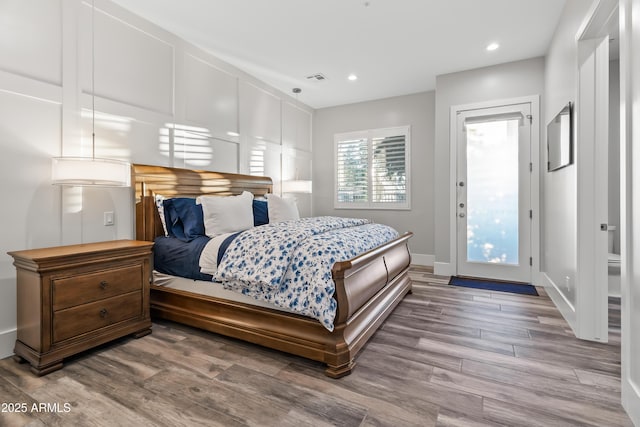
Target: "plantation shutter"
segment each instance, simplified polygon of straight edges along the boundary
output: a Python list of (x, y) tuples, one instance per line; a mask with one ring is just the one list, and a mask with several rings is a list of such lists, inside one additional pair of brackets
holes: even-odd
[(396, 136), (375, 138), (372, 139), (372, 201), (376, 203), (402, 203), (406, 201), (406, 147), (404, 134)]
[(368, 203), (368, 142), (366, 138), (342, 141), (337, 142), (337, 180), (336, 184), (337, 196), (338, 203)]

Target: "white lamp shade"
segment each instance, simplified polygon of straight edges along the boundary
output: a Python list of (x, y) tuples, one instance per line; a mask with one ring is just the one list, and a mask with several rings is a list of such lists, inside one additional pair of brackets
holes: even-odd
[(293, 180), (289, 181), (282, 181), (282, 193), (312, 193), (312, 180)]
[(59, 157), (52, 159), (52, 181), (53, 185), (86, 186), (121, 187), (130, 187), (131, 171), (129, 163), (117, 160), (83, 157)]

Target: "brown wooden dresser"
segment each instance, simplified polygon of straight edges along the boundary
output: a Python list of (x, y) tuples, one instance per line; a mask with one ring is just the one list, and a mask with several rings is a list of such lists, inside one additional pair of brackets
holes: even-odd
[(38, 375), (45, 375), (62, 367), (64, 358), (120, 337), (131, 334), (138, 338), (151, 333), (151, 324), (149, 308), (149, 286), (152, 276), (152, 251), (153, 243), (133, 240), (112, 241), (10, 252), (17, 270), (17, 338), (14, 351), (14, 359), (19, 362), (28, 361), (31, 365), (31, 371)]

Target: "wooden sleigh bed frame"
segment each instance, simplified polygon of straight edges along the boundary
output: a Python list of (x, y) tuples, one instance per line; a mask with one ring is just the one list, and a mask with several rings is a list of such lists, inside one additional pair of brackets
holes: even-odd
[[(411, 292), (411, 282), (408, 276), (410, 261), (408, 242), (413, 233), (407, 232), (400, 237), (348, 261), (336, 263), (332, 270), (336, 288), (334, 297), (338, 303), (333, 333), (323, 327), (319, 321), (299, 315), (179, 290), (151, 285), (151, 317), (166, 319), (325, 363), (327, 376), (337, 378), (348, 375), (354, 367), (354, 357), (407, 293)], [(155, 204), (155, 195), (170, 197), (196, 197), (205, 193), (223, 196), (236, 195), (248, 190), (258, 197), (273, 191), (271, 178), (133, 164), (132, 169), (132, 182), (135, 187), (136, 225), (136, 240), (152, 241), (164, 233)]]

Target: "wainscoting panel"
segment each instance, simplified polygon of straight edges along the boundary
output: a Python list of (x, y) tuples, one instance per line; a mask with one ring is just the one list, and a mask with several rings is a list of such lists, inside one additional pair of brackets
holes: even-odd
[[(59, 244), (59, 231), (60, 213), (59, 188), (51, 185), (51, 158), (59, 154), (61, 127), (61, 105), (52, 102), (0, 91), (0, 141), (2, 148), (0, 159), (0, 178), (5, 184), (2, 197), (8, 204), (2, 213), (3, 229), (0, 241), (0, 257), (9, 264), (10, 258), (6, 255), (6, 251), (34, 247)], [(13, 267), (9, 267), (14, 276)]]
[(187, 121), (206, 125), (208, 131), (214, 137), (238, 142), (238, 90), (237, 77), (219, 69), (208, 63), (189, 54), (184, 55), (184, 74), (189, 77), (184, 80), (184, 85), (186, 98), (185, 103), (185, 117)]
[(191, 144), (190, 151), (183, 156), (184, 161), (182, 165), (180, 163), (181, 154), (177, 151), (181, 146), (181, 139), (177, 136), (175, 140), (176, 151), (174, 158), (176, 167), (183, 167), (189, 169), (202, 169), (223, 172), (238, 173), (239, 157), (239, 144), (215, 138), (204, 138), (195, 144), (192, 138), (186, 143)]
[(312, 117), (310, 113), (288, 102), (282, 101), (282, 108), (283, 123), (282, 128), (282, 142), (283, 146), (311, 152), (312, 148), (311, 143), (311, 139)]
[(241, 81), (239, 93), (240, 111), (240, 133), (243, 138), (256, 139), (273, 143), (281, 144), (281, 114), (280, 99), (269, 92), (250, 83)]
[[(96, 8), (95, 15), (95, 89), (97, 95), (157, 112), (172, 115), (173, 111), (174, 46), (134, 26)], [(83, 92), (90, 93), (92, 85), (91, 65), (92, 59), (91, 29), (92, 15), (91, 5), (87, 3), (81, 12), (80, 33), (80, 79)]]
[(17, 74), (46, 82), (62, 85), (62, 18), (60, 0), (4, 0), (0, 3), (1, 9), (0, 40), (0, 55), (1, 59), (0, 68)]
[(53, 246), (59, 244), (61, 215), (60, 202), (60, 188), (51, 185), (51, 157), (59, 154), (61, 127), (61, 108), (60, 104), (14, 93), (0, 91), (0, 145), (2, 152), (0, 159), (0, 179), (3, 183), (2, 237), (0, 241), (0, 335), (6, 331), (10, 334), (0, 337), (0, 354), (9, 355), (13, 348), (11, 337), (15, 337), (16, 307), (16, 272), (11, 259), (7, 254), (8, 251), (37, 247)]
[(244, 173), (257, 176), (270, 176), (273, 180), (273, 191), (276, 195), (281, 193), (281, 182), (282, 154), (280, 144), (273, 143), (255, 138), (251, 140), (247, 140), (243, 148), (246, 150), (242, 156), (240, 173)]

